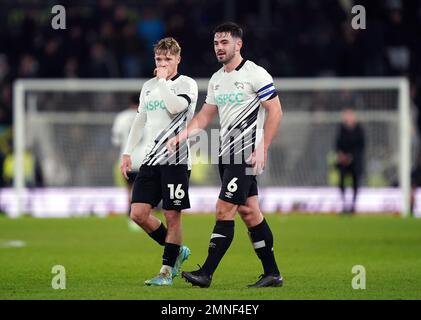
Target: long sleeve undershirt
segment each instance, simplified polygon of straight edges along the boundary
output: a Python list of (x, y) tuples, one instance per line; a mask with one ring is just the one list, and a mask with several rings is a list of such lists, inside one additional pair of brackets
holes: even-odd
[(132, 153), (136, 146), (139, 142), (141, 138), (142, 131), (145, 125), (146, 121), (146, 116), (145, 112), (140, 113), (138, 112), (132, 124), (129, 134), (125, 149), (123, 154), (130, 155)]
[(178, 96), (172, 93), (166, 84), (166, 80), (161, 78), (157, 82), (157, 87), (162, 98), (168, 111), (172, 114), (176, 114), (184, 110), (188, 107), (189, 103), (189, 102), (186, 98), (182, 96)]

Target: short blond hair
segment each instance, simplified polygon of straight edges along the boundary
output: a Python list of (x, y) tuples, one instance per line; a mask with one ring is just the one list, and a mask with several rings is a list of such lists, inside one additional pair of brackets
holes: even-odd
[(158, 43), (154, 45), (154, 53), (157, 54), (168, 53), (168, 52), (173, 55), (180, 55), (181, 51), (181, 48), (179, 44), (174, 38), (170, 37), (166, 37), (166, 38), (161, 39)]

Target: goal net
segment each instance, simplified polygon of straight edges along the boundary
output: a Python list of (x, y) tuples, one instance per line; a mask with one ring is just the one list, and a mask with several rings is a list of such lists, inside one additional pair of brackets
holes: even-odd
[[(284, 116), (279, 133), (270, 148), (267, 166), (264, 174), (259, 177), (259, 188), (279, 187), (290, 188), (323, 188), (336, 186), (338, 178), (335, 168), (335, 138), (337, 129), (341, 121), (341, 111), (345, 108), (355, 109), (359, 121), (365, 130), (366, 143), (364, 159), (364, 172), (361, 183), (363, 187), (374, 188), (398, 187), (402, 191), (401, 212), (408, 212), (410, 159), (409, 128), (410, 124), (408, 82), (404, 79), (348, 79), (325, 78), (321, 79), (274, 79), (283, 108)], [(116, 113), (128, 107), (129, 95), (140, 92), (144, 79), (134, 80), (24, 80), (15, 84), (15, 113), (14, 136), (16, 161), (14, 186), (17, 194), (30, 185), (22, 170), (25, 152), (29, 152), (40, 165), (45, 187), (71, 188), (80, 187), (111, 187), (119, 185), (116, 164), (119, 158), (119, 149), (111, 144), (111, 128)], [(193, 166), (191, 186), (219, 186), (218, 169), (204, 163)], [(205, 98), (208, 80), (198, 79), (199, 97), (196, 112), (200, 110)], [(210, 134), (211, 128), (218, 128), (218, 119), (206, 131)]]

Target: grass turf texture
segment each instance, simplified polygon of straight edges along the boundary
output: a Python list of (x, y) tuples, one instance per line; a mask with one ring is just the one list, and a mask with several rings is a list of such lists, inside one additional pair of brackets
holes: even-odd
[[(179, 277), (175, 278), (173, 287), (145, 287), (143, 281), (157, 274), (161, 263), (162, 249), (143, 232), (129, 232), (126, 217), (51, 219), (40, 219), (26, 218), (14, 219), (0, 218), (0, 299), (199, 299), (228, 299), (232, 300), (251, 299), (421, 299), (421, 220), (384, 216), (365, 216), (347, 217), (329, 216), (267, 215), (267, 219), (274, 233), (276, 258), (285, 280), (284, 287), (280, 288), (246, 289), (246, 285), (255, 282), (261, 271), (260, 262), (255, 255), (242, 222), (237, 217), (234, 241), (214, 275), (212, 286), (208, 290), (192, 286)], [(181, 269), (190, 271), (197, 268), (197, 263), (202, 264), (207, 254), (207, 248), (214, 223), (213, 215), (183, 215), (184, 241), (191, 248), (192, 254)], [(54, 276), (51, 272), (53, 265), (63, 265), (66, 270), (66, 290), (52, 290), (51, 282)], [(366, 290), (353, 290), (351, 284), (354, 275), (351, 270), (354, 265), (363, 265), (366, 269)], [(27, 244), (23, 247), (6, 247), (7, 240), (22, 240)]]

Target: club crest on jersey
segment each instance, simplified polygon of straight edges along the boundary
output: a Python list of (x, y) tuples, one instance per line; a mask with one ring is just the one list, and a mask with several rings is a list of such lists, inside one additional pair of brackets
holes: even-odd
[(219, 90), (219, 86), (220, 87), (217, 83), (215, 86), (214, 84), (214, 91)]
[(242, 82), (235, 82), (234, 85), (235, 85), (237, 89), (244, 89), (244, 83)]

